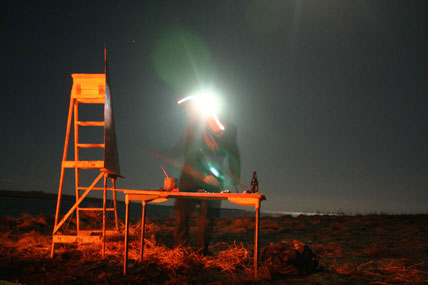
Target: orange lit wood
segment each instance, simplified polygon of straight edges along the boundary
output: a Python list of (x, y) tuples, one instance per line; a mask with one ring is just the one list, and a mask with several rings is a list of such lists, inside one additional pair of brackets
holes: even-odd
[[(81, 89), (79, 94), (77, 91), (73, 96), (74, 98), (78, 99), (79, 102), (89, 102), (84, 100), (88, 99), (103, 99), (104, 95), (105, 94), (100, 94), (98, 89)], [(102, 102), (99, 103), (102, 104)]]
[(81, 148), (103, 148), (106, 146), (103, 144), (83, 144), (79, 143), (77, 146)]
[[(121, 192), (121, 189), (117, 189), (113, 187), (108, 187), (105, 189), (110, 191), (114, 190), (114, 192)], [(104, 188), (102, 187), (93, 187), (92, 190), (100, 191), (102, 190), (103, 192)], [(80, 187), (77, 189), (81, 190), (85, 190), (89, 188), (87, 187)]]
[[(81, 230), (79, 234), (79, 235), (88, 236), (94, 236), (94, 234), (102, 234), (103, 231), (101, 230)], [(106, 230), (107, 235), (111, 235), (118, 234), (118, 231), (114, 230)], [(97, 235), (100, 236), (102, 235)]]
[[(66, 133), (63, 156), (61, 166), (61, 170), (57, 204), (52, 242), (51, 257), (53, 257), (55, 247), (55, 243), (80, 242), (80, 236), (88, 233), (80, 230), (80, 211), (103, 211), (103, 227), (101, 231), (91, 230), (93, 234), (95, 232), (101, 233), (101, 237), (94, 237), (94, 239), (103, 242), (102, 253), (104, 257), (105, 251), (105, 236), (110, 232), (106, 228), (106, 224), (107, 212), (114, 211), (115, 221), (115, 229), (118, 230), (118, 220), (115, 187), (115, 179), (118, 177), (112, 175), (104, 168), (105, 164), (104, 160), (89, 160), (81, 159), (79, 152), (81, 148), (96, 148), (105, 149), (105, 143), (79, 143), (79, 127), (105, 127), (105, 121), (79, 121), (79, 104), (105, 104), (106, 98), (106, 74), (72, 74), (73, 82), (70, 98), (69, 112), (67, 120)], [(65, 169), (74, 168), (75, 186), (75, 196), (76, 200), (73, 206), (60, 220), (59, 217), (62, 193), (63, 192)], [(83, 208), (78, 206), (92, 190), (103, 190), (103, 208)], [(59, 229), (74, 212), (76, 210), (76, 218), (77, 236), (60, 235)], [(100, 169), (100, 174), (93, 181), (89, 187), (82, 187), (80, 184), (80, 171), (85, 169)], [(107, 190), (112, 191), (113, 196), (114, 208), (106, 208)], [(73, 132), (72, 147), (74, 151), (74, 160), (69, 160), (68, 153), (70, 137)], [(95, 187), (98, 182), (104, 177), (104, 183), (103, 187)], [(112, 182), (112, 187), (107, 187), (107, 178), (110, 178)], [(80, 189), (85, 191), (81, 194)], [(73, 124), (73, 130), (70, 128)]]
[(256, 205), (256, 203), (260, 200), (256, 198), (252, 198), (234, 197), (229, 197), (228, 200), (233, 203), (238, 205), (245, 206), (252, 206)]
[(77, 124), (79, 126), (98, 126), (103, 127), (105, 125), (104, 121), (78, 121)]
[(104, 167), (104, 161), (63, 161), (62, 163), (62, 167), (67, 168), (71, 168), (90, 169), (99, 169)]
[[(74, 102), (72, 98), (70, 98), (70, 100), (68, 116), (66, 128), (66, 134), (64, 146), (63, 157), (62, 159), (63, 163), (67, 160), (68, 147), (71, 124), (73, 112), (73, 108)], [(58, 223), (58, 222), (60, 211), (62, 192), (63, 188), (64, 176), (65, 168), (62, 164), (61, 169), (59, 185), (57, 201), (56, 211), (54, 223), (54, 228)], [(51, 250), (50, 256), (53, 258), (55, 246), (55, 237), (54, 239), (55, 231), (53, 234)]]
[(145, 209), (148, 202), (154, 203), (158, 203), (166, 201), (171, 198), (201, 199), (204, 200), (227, 200), (232, 203), (244, 206), (253, 206), (256, 212), (255, 219), (254, 253), (253, 263), (255, 277), (258, 273), (259, 247), (259, 233), (260, 209), (261, 201), (266, 200), (265, 195), (256, 193), (258, 194), (218, 193), (204, 193), (182, 192), (173, 192), (161, 191), (145, 190), (117, 189), (125, 194), (126, 215), (125, 218), (125, 238), (123, 269), (123, 274), (125, 277), (127, 272), (128, 252), (129, 217), (129, 209), (130, 201), (142, 201), (142, 213), (140, 245), (140, 261), (143, 259), (144, 245)]
[(81, 235), (78, 236), (74, 235), (73, 235), (54, 235), (53, 238), (53, 242), (56, 243), (102, 243), (102, 236)]
[(89, 186), (87, 190), (83, 193), (72, 207), (57, 225), (55, 225), (53, 232), (54, 236), (55, 234), (61, 226), (74, 211), (80, 204), (83, 200), (89, 193), (94, 185), (105, 175), (102, 173), (100, 173), (96, 179), (92, 182), (91, 186)]
[[(79, 208), (76, 210), (83, 211), (103, 211), (103, 208), (90, 208), (82, 207), (84, 208)], [(113, 211), (116, 209), (112, 208), (106, 208), (106, 211)]]
[(76, 99), (77, 104), (78, 103), (91, 104), (103, 104), (105, 100), (104, 98), (100, 98), (100, 96), (94, 96), (83, 99)]

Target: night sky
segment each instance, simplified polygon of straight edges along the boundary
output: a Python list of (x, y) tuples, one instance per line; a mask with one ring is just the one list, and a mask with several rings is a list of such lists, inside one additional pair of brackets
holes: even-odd
[[(208, 86), (217, 90), (222, 101), (221, 117), (237, 126), (242, 165), (242, 178), (248, 186), (253, 170), (257, 171), (260, 192), (268, 196), (261, 209), (271, 211), (342, 211), (348, 213), (428, 213), (428, 98), (428, 1), (321, 1), (67, 1), (63, 2), (9, 1), (1, 3), (1, 130), (0, 189), (57, 192), (73, 73), (104, 73), (104, 42), (107, 46), (121, 172), (126, 178), (117, 182), (119, 188), (156, 189), (163, 185), (162, 164), (171, 175), (178, 176), (178, 170), (153, 156), (153, 150), (171, 147), (179, 138), (184, 120), (183, 110), (175, 102), (196, 89)], [(72, 186), (65, 189), (65, 193), (74, 194)], [(66, 173), (73, 178), (73, 170)]]

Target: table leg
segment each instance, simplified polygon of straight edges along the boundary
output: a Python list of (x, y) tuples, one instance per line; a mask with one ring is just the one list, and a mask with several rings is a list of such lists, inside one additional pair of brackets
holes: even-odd
[(143, 260), (144, 246), (145, 225), (145, 221), (146, 207), (147, 202), (146, 201), (142, 201), (142, 212), (141, 229), (140, 247), (140, 262)]
[(126, 276), (127, 267), (128, 255), (128, 241), (129, 223), (129, 200), (127, 195), (126, 194), (125, 201), (126, 206), (125, 221), (125, 234), (124, 249), (123, 276)]
[(259, 257), (258, 259), (259, 251), (259, 231), (260, 211), (260, 201), (258, 201), (258, 202), (255, 208), (256, 208), (255, 235), (254, 248), (254, 275), (256, 279), (258, 275), (258, 263)]

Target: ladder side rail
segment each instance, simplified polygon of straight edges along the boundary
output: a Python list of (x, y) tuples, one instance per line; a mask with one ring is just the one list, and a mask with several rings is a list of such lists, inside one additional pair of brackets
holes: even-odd
[[(73, 110), (74, 100), (71, 96), (70, 98), (70, 102), (68, 115), (67, 122), (66, 133), (64, 147), (62, 162), (67, 161), (68, 147), (70, 134), (72, 117), (73, 115)], [(60, 212), (61, 199), (62, 195), (64, 176), (65, 166), (64, 168), (62, 163), (61, 166), (61, 170), (59, 186), (58, 193), (57, 203), (54, 226), (56, 226), (57, 225)]]
[[(74, 100), (70, 95), (70, 100), (68, 116), (67, 120), (66, 133), (64, 147), (62, 162), (63, 162), (67, 160), (68, 149), (69, 137), (70, 137), (71, 123), (73, 114), (73, 110)], [(62, 193), (63, 187), (65, 167), (64, 168), (63, 163), (61, 163), (61, 169), (57, 201), (55, 217), (53, 234), (55, 234), (55, 229), (58, 223), (59, 216), (60, 212), (61, 204)], [(53, 258), (54, 250), (54, 239), (52, 239), (51, 256), (51, 258)]]
[[(79, 160), (79, 150), (78, 146), (79, 138), (79, 131), (77, 122), (79, 121), (78, 110), (78, 104), (79, 104), (77, 100), (75, 100), (74, 109), (74, 145), (75, 167), (75, 195), (76, 203), (79, 199), (79, 184), (80, 186), (79, 179), (79, 168), (77, 164)], [(76, 211), (76, 220), (77, 234), (79, 233), (80, 229), (80, 216), (79, 211)]]

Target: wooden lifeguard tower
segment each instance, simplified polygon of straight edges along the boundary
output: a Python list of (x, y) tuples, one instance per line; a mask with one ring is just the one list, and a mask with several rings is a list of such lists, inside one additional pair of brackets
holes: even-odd
[[(118, 231), (118, 222), (116, 198), (116, 178), (121, 177), (119, 165), (112, 102), (108, 73), (106, 63), (105, 74), (72, 74), (73, 82), (69, 107), (63, 156), (62, 160), (57, 203), (52, 240), (51, 258), (54, 254), (55, 244), (60, 243), (102, 242), (102, 255), (105, 257), (106, 217), (107, 210), (114, 212), (115, 224), (115, 231)], [(63, 192), (65, 171), (67, 168), (74, 169), (75, 203), (60, 220), (62, 196)], [(81, 229), (80, 213), (84, 211), (102, 211), (103, 221), (102, 229)], [(79, 121), (79, 105), (89, 104), (88, 108), (93, 108), (99, 112), (99, 108), (95, 108), (94, 104), (102, 104), (104, 108), (104, 121)], [(103, 143), (82, 143), (79, 139), (79, 128), (99, 128), (104, 128), (104, 138)], [(94, 190), (103, 190), (103, 207), (82, 207), (82, 201)], [(67, 234), (60, 232), (61, 228), (74, 212), (76, 213), (76, 234)], [(103, 156), (96, 160), (85, 160), (84, 155), (78, 152), (82, 149), (92, 149), (103, 149)], [(83, 186), (80, 180), (81, 172), (92, 168), (91, 175), (95, 170), (99, 170), (99, 174), (95, 177), (89, 185)], [(74, 151), (74, 159), (68, 159), (69, 144), (72, 124), (74, 133), (73, 147)], [(113, 207), (107, 208), (107, 191), (111, 191)], [(97, 186), (103, 178), (103, 187)], [(111, 182), (111, 187), (107, 186), (109, 178)]]

